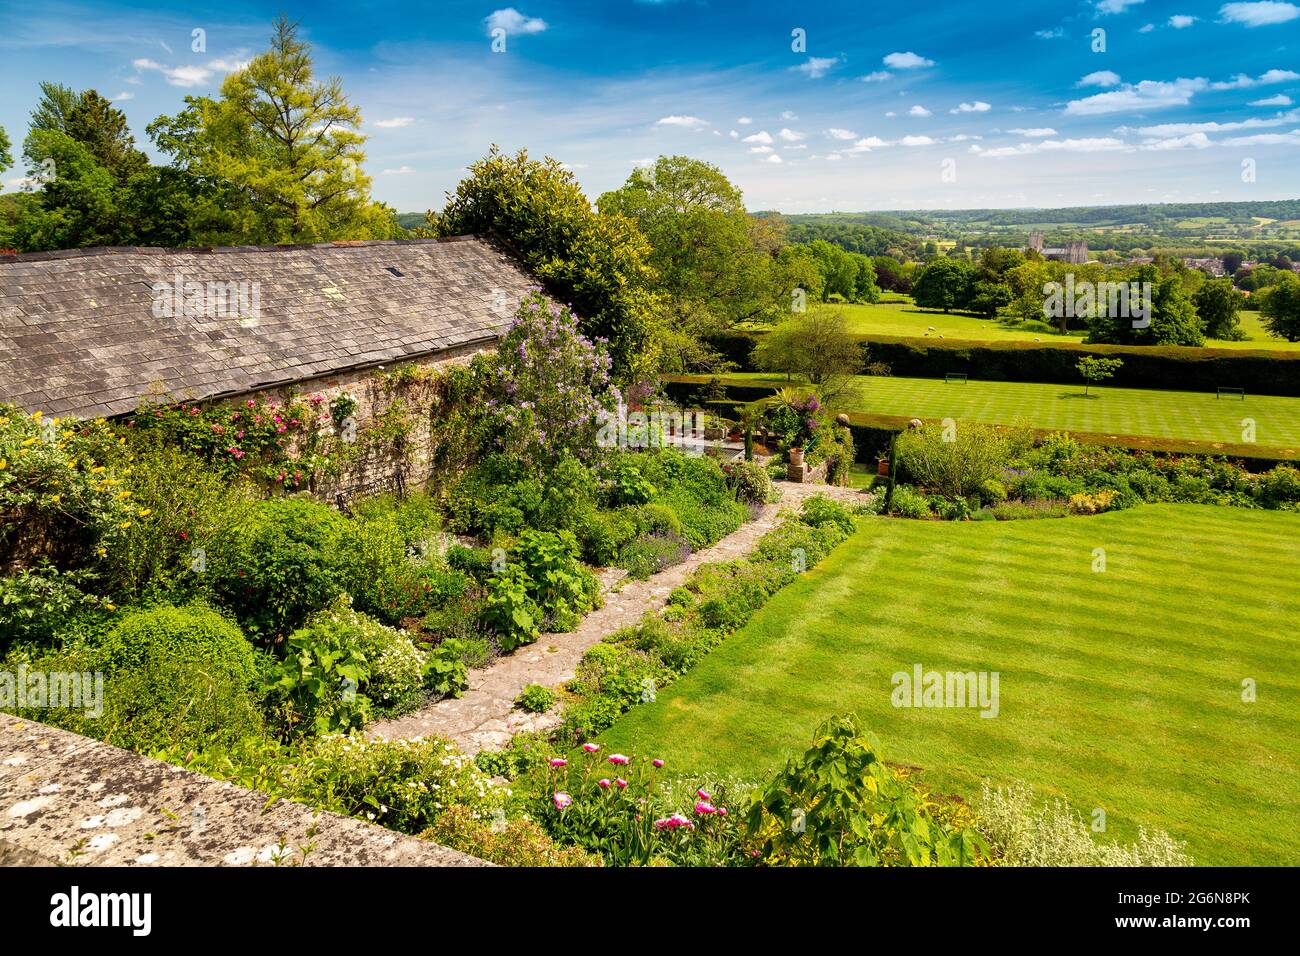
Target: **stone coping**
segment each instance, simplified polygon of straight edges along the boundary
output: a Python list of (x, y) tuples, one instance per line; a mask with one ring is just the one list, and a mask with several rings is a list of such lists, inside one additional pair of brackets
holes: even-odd
[(273, 800), (265, 794), (205, 776), (43, 724), (0, 713), (0, 865), (149, 866), (489, 866), (485, 861), (375, 825), (292, 802)]

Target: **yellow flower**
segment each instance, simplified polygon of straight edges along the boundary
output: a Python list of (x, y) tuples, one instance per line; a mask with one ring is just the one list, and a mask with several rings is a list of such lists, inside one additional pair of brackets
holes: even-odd
[(98, 474), (102, 473), (106, 470), (106, 466), (97, 466), (91, 469), (91, 474)]
[(104, 606), (106, 610), (111, 611), (116, 611), (116, 606), (109, 602), (105, 602)]
[(6, 459), (0, 459), (0, 470), (4, 470), (7, 469), (8, 463)]
[(33, 444), (37, 440), (33, 437), (27, 439), (22, 442), (22, 447), (27, 447)]
[(101, 547), (97, 549), (97, 555), (101, 557), (106, 556), (107, 552), (107, 548)]
[(57, 503), (61, 501), (61, 495), (54, 495), (49, 498), (51, 503)]
[(119, 528), (124, 529), (129, 528), (132, 522), (129, 521), (124, 521), (119, 524)]
[(137, 517), (143, 518), (148, 516), (153, 513), (151, 509), (145, 509), (138, 512)]
[(31, 417), (38, 420), (42, 418), (44, 413), (40, 410), (36, 410), (38, 411), (33, 412)]

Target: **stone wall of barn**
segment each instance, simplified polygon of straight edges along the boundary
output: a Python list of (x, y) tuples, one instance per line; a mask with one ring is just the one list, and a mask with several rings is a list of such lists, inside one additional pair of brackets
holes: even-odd
[[(322, 476), (312, 491), (317, 498), (345, 505), (350, 498), (395, 488), (399, 483), (406, 488), (424, 487), (445, 464), (445, 459), (455, 460), (456, 449), (442, 448), (441, 462), (435, 461), (438, 426), (445, 411), (440, 383), (435, 375), (393, 385), (392, 373), (401, 366), (413, 366), (426, 372), (441, 372), (455, 365), (467, 365), (475, 355), (494, 349), (493, 343), (455, 348), (418, 359), (309, 379), (286, 386), (225, 398), (223, 402), (252, 397), (287, 399), (292, 390), (305, 398), (321, 396), (323, 409), (345, 392), (355, 400), (355, 433), (362, 452), (347, 462), (339, 475)], [(386, 415), (401, 415), (410, 426), (397, 440), (376, 441), (374, 429), (382, 429)]]

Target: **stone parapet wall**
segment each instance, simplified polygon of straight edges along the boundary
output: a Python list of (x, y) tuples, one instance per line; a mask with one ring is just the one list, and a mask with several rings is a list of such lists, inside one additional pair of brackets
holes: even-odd
[(266, 794), (219, 781), (62, 730), (0, 712), (0, 865), (145, 866), (488, 866), (486, 862), (432, 843), (350, 818), (285, 801), (271, 802)]

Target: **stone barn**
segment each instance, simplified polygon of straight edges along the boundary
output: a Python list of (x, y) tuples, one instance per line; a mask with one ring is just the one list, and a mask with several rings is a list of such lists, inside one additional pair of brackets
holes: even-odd
[[(175, 400), (202, 403), (254, 396), (312, 394), (327, 402), (345, 392), (356, 401), (355, 419), (363, 426), (384, 410), (391, 397), (372, 385), (379, 371), (405, 365), (436, 369), (463, 362), (493, 345), (509, 327), (520, 301), (538, 282), (513, 258), (488, 240), (469, 236), (444, 239), (389, 240), (195, 249), (116, 247), (0, 255), (0, 401), (58, 417), (110, 418), (131, 413), (144, 401)], [(417, 427), (398, 460), (371, 459), (353, 463), (328, 491), (396, 480), (422, 483), (436, 407), (416, 408)]]

